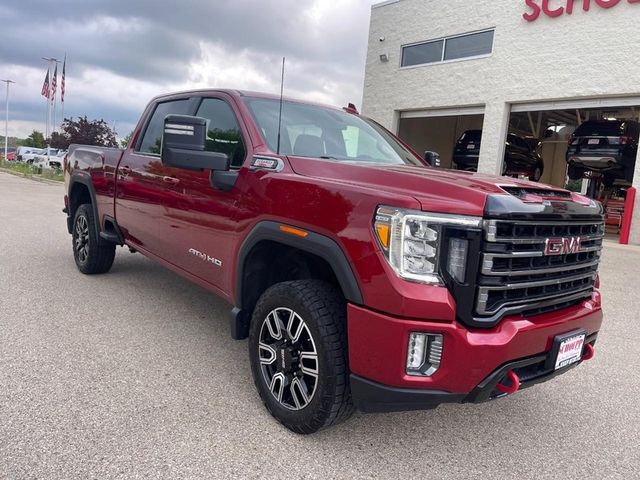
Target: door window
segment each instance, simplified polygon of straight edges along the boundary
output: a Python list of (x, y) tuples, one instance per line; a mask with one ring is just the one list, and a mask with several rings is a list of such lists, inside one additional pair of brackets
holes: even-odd
[(243, 163), (246, 156), (246, 150), (239, 125), (235, 116), (231, 108), (224, 100), (215, 98), (204, 98), (197, 112), (196, 116), (204, 118), (208, 120), (207, 131), (206, 150), (209, 151), (223, 153), (229, 156), (232, 167), (240, 167)]
[(156, 106), (155, 110), (148, 123), (141, 142), (137, 151), (141, 153), (156, 155), (160, 155), (161, 151), (162, 138), (164, 126), (164, 121), (167, 115), (173, 114), (188, 115), (189, 99), (184, 99), (160, 103)]

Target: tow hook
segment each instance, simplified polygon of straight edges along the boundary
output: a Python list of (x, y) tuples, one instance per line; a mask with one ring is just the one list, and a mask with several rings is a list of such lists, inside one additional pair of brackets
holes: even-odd
[(510, 387), (499, 382), (494, 388), (504, 394), (510, 395), (516, 392), (520, 387), (520, 380), (516, 373), (512, 370), (507, 372), (506, 377), (511, 383)]
[(589, 344), (585, 344), (585, 349), (586, 351), (581, 358), (582, 361), (586, 361), (590, 360), (594, 357), (595, 353), (595, 349), (593, 345)]

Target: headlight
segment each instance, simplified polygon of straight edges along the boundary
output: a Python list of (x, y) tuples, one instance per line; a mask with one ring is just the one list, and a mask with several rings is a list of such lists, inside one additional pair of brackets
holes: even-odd
[[(448, 238), (448, 245), (443, 245), (443, 234), (445, 227), (479, 228), (481, 224), (481, 217), (475, 217), (423, 212), (383, 206), (378, 208), (374, 221), (374, 231), (387, 260), (396, 273), (402, 278), (428, 284), (443, 284), (441, 269), (446, 268), (450, 275), (459, 282), (464, 282), (468, 241), (456, 238)], [(445, 262), (439, 256), (444, 249), (449, 253)]]

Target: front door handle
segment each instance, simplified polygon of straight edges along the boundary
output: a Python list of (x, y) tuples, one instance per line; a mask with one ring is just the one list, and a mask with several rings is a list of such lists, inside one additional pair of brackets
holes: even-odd
[(168, 183), (174, 185), (179, 183), (180, 181), (180, 179), (174, 177), (168, 176), (164, 176), (163, 178), (163, 182)]

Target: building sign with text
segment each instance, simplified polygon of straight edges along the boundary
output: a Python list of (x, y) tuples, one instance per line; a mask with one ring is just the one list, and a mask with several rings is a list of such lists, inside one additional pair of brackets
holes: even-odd
[(554, 18), (564, 15), (571, 15), (580, 9), (587, 12), (594, 8), (610, 9), (618, 6), (623, 3), (636, 4), (640, 4), (640, 0), (525, 0), (528, 11), (523, 14), (523, 18), (529, 22), (534, 22), (542, 15)]

